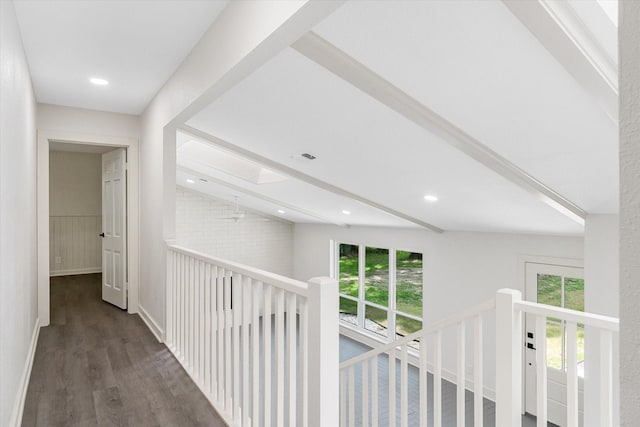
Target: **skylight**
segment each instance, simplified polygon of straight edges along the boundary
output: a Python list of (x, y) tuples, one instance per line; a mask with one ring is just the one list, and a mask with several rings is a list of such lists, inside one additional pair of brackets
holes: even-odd
[(289, 178), (271, 170), (256, 162), (215, 147), (205, 143), (194, 140), (190, 140), (178, 147), (178, 160), (185, 160), (218, 170), (225, 173), (258, 185), (284, 181)]

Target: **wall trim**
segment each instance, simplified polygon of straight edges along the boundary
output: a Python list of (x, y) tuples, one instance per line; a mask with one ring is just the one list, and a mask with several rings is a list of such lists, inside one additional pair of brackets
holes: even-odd
[(52, 271), (50, 273), (50, 277), (66, 276), (70, 275), (74, 275), (93, 274), (102, 272), (102, 267), (95, 267), (93, 268), (72, 269)]
[(138, 307), (138, 313), (137, 313), (159, 342), (162, 343), (164, 342), (164, 331), (152, 317), (148, 314), (147, 310), (143, 308), (143, 306), (139, 304)]
[[(375, 348), (382, 345), (386, 344), (386, 341), (373, 336), (341, 322), (340, 325), (340, 334), (345, 336), (369, 347)], [(442, 367), (442, 378), (447, 381), (453, 384), (457, 384), (456, 379), (456, 373)], [(490, 388), (485, 385), (483, 388), (483, 397), (494, 402), (495, 404), (495, 390)], [(408, 352), (408, 364), (418, 368), (419, 366), (419, 360), (417, 356)], [(465, 375), (465, 388), (471, 392), (474, 392), (474, 385), (473, 380), (469, 375)], [(429, 361), (427, 364), (427, 370), (429, 373), (433, 373), (433, 364)], [(396, 357), (400, 358), (400, 353), (397, 351)]]
[(36, 318), (33, 331), (30, 345), (20, 381), (11, 417), (8, 425), (12, 427), (21, 427), (26, 396), (32, 369), (36, 349), (40, 330), (40, 323), (39, 318)]

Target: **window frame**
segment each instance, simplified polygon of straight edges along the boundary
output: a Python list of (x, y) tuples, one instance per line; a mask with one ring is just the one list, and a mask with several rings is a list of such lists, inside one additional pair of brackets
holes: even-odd
[[(396, 319), (398, 315), (419, 322), (424, 326), (424, 253), (418, 250), (400, 249), (392, 247), (381, 247), (358, 243), (350, 243), (343, 241), (333, 241), (331, 246), (332, 250), (332, 264), (330, 269), (332, 277), (338, 281), (339, 298), (349, 300), (356, 303), (356, 324), (340, 319), (340, 325), (352, 328), (357, 328), (358, 332), (378, 340), (383, 339), (387, 342), (398, 340)], [(420, 253), (423, 257), (422, 276), (422, 315), (418, 316), (398, 310), (396, 302), (397, 298), (396, 292), (397, 278), (397, 251)], [(387, 307), (367, 300), (365, 296), (366, 247), (388, 250), (389, 275)], [(349, 245), (358, 247), (358, 297), (340, 293), (340, 245)], [(366, 306), (386, 311), (387, 315), (387, 332), (385, 336), (365, 328), (365, 318)]]

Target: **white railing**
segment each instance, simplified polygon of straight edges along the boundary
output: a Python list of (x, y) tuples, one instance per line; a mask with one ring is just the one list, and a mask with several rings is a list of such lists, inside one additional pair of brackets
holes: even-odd
[(546, 330), (548, 317), (566, 322), (567, 328), (566, 346), (567, 362), (566, 412), (567, 427), (579, 427), (578, 408), (577, 333), (578, 323), (600, 330), (600, 419), (597, 424), (602, 427), (613, 427), (613, 335), (619, 331), (619, 319), (523, 301), (520, 292), (507, 289), (498, 292), (496, 300), (496, 361), (497, 365), (496, 392), (496, 426), (521, 426), (523, 362), (522, 358), (523, 338), (522, 321), (524, 313), (535, 317), (536, 379), (537, 427), (547, 426), (547, 389)]
[[(455, 328), (457, 345), (455, 354), (450, 356), (457, 358), (456, 383), (456, 410), (457, 426), (465, 426), (466, 354), (466, 326), (468, 321), (473, 324), (473, 381), (474, 403), (474, 426), (481, 427), (483, 422), (483, 315), (496, 307), (493, 299), (471, 309), (441, 321), (396, 341), (383, 345), (340, 364), (340, 427), (367, 426), (396, 426), (398, 415), (400, 426), (405, 427), (409, 425), (409, 413), (408, 404), (410, 392), (419, 394), (419, 426), (427, 427), (428, 408), (427, 404), (428, 396), (427, 378), (429, 352), (432, 352), (433, 392), (433, 426), (442, 427), (442, 339), (447, 330)], [(409, 373), (410, 344), (419, 341), (419, 350), (417, 367), (419, 379), (417, 390), (410, 390)], [(388, 371), (388, 390), (380, 390), (378, 370), (380, 363), (386, 363)], [(400, 407), (398, 413), (397, 402), (397, 359), (399, 359)], [(389, 419), (382, 424), (380, 417), (381, 409)], [(357, 389), (360, 389), (361, 399), (358, 403), (355, 398)], [(433, 347), (429, 349), (427, 343), (433, 341)], [(381, 406), (380, 398), (386, 399)]]
[(336, 426), (338, 422), (338, 293), (336, 280), (326, 278), (313, 279), (306, 283), (216, 258), (167, 243), (166, 344), (201, 390), (230, 426)]

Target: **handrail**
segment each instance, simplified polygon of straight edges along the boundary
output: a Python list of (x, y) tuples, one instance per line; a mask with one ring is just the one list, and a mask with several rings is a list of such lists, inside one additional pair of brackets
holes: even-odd
[(525, 301), (519, 301), (514, 303), (514, 308), (523, 312), (533, 314), (540, 316), (561, 318), (563, 320), (600, 328), (614, 332), (619, 332), (619, 319), (612, 317), (601, 315), (582, 312), (574, 310)]
[(427, 327), (406, 336), (402, 338), (375, 348), (367, 352), (343, 362), (340, 365), (340, 369), (344, 369), (371, 358), (379, 354), (385, 353), (397, 347), (405, 345), (416, 339), (433, 332), (444, 329), (463, 321), (469, 318), (474, 317), (491, 310), (495, 308), (495, 299), (492, 298), (469, 309), (447, 318), (438, 321)]
[(249, 276), (256, 280), (276, 286), (290, 292), (306, 297), (308, 296), (308, 284), (291, 278), (266, 271), (251, 267), (235, 262), (226, 260), (166, 242), (167, 249), (192, 257), (201, 261), (211, 263), (223, 268), (231, 270), (236, 273), (240, 274), (244, 276)]

